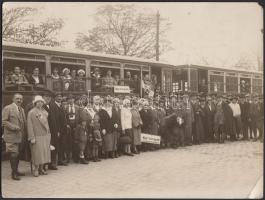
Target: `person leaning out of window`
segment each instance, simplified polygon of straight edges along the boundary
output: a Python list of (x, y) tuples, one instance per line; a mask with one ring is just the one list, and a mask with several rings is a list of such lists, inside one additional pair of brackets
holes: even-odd
[(38, 67), (34, 67), (33, 72), (31, 76), (30, 75), (28, 80), (30, 84), (35, 85), (35, 86), (40, 84), (41, 85), (45, 84), (44, 83), (42, 76), (41, 77), (39, 73), (39, 69)]

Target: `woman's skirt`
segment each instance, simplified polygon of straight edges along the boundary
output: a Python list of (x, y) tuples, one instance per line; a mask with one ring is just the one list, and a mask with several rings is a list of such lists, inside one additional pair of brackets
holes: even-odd
[(132, 128), (133, 136), (133, 145), (141, 145), (141, 127), (136, 127), (138, 128)]
[(103, 136), (103, 147), (104, 151), (108, 152), (109, 151), (114, 151), (114, 147), (113, 142), (114, 144), (114, 138), (113, 133), (107, 133), (107, 134)]
[(33, 165), (38, 165), (47, 163), (51, 162), (51, 154), (50, 145), (51, 135), (49, 134), (42, 136), (36, 136), (35, 139), (36, 139), (36, 143), (35, 144), (31, 144), (31, 158)]

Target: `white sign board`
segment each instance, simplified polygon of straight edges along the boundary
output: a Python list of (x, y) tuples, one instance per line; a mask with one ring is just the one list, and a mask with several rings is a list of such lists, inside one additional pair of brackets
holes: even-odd
[(143, 133), (141, 133), (141, 142), (146, 143), (156, 144), (160, 144), (161, 137), (156, 135), (152, 135)]
[(114, 93), (130, 93), (130, 89), (129, 86), (114, 86)]

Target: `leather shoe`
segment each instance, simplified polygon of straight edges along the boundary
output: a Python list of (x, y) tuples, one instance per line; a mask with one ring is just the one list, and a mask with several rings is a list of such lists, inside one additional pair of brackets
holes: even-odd
[(16, 181), (21, 180), (19, 176), (18, 177), (17, 173), (13, 172), (12, 175), (12, 179), (14, 180), (18, 180)]
[(54, 166), (49, 166), (48, 169), (53, 170), (58, 170), (58, 168)]
[(25, 173), (24, 173), (17, 171), (16, 175), (17, 174), (19, 176), (25, 176)]
[(66, 162), (62, 161), (57, 163), (59, 164), (57, 165), (63, 166), (67, 166), (68, 164)]
[(131, 156), (135, 156), (131, 153), (125, 153), (125, 155)]
[(83, 164), (88, 164), (88, 162), (84, 159), (80, 159), (80, 163)]
[(47, 172), (43, 170), (39, 170), (39, 174), (42, 175), (48, 175), (48, 173)]

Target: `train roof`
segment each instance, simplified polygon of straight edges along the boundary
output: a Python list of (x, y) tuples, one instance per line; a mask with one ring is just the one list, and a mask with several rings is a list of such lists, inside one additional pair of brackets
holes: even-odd
[(28, 44), (12, 42), (9, 42), (3, 41), (2, 45), (3, 47), (3, 49), (10, 47), (16, 49), (16, 48), (29, 49), (44, 51), (51, 52), (70, 53), (71, 54), (86, 56), (100, 57), (113, 59), (115, 60), (119, 60), (132, 61), (144, 63), (148, 64), (161, 65), (174, 66), (170, 64), (170, 63), (152, 60), (150, 59), (146, 59), (129, 56), (127, 56), (108, 54), (102, 53), (92, 52), (76, 49), (70, 49), (59, 47), (41, 46), (43, 45)]
[(233, 67), (228, 67), (230, 68), (226, 67), (215, 66), (205, 65), (197, 65), (193, 64), (189, 66), (192, 66), (190, 67), (200, 68), (212, 70), (229, 72), (250, 73), (254, 73), (263, 74), (263, 71), (251, 70), (239, 68)]
[(51, 52), (60, 53), (80, 55), (84, 57), (86, 56), (101, 57), (107, 59), (121, 60), (126, 61), (130, 61), (147, 64), (164, 66), (173, 67), (185, 67), (189, 66), (191, 67), (204, 69), (215, 70), (234, 72), (251, 73), (263, 74), (263, 71), (251, 70), (244, 69), (232, 67), (222, 67), (218, 66), (202, 65), (193, 64), (187, 65), (188, 64), (180, 65), (176, 65), (171, 63), (140, 58), (129, 56), (116, 55), (92, 52), (76, 49), (68, 49), (60, 47), (54, 47), (46, 46), (31, 44), (18, 43), (14, 42), (9, 42), (3, 41), (2, 46), (4, 50), (9, 48), (13, 50), (20, 49), (24, 49), (39, 50), (45, 52)]

